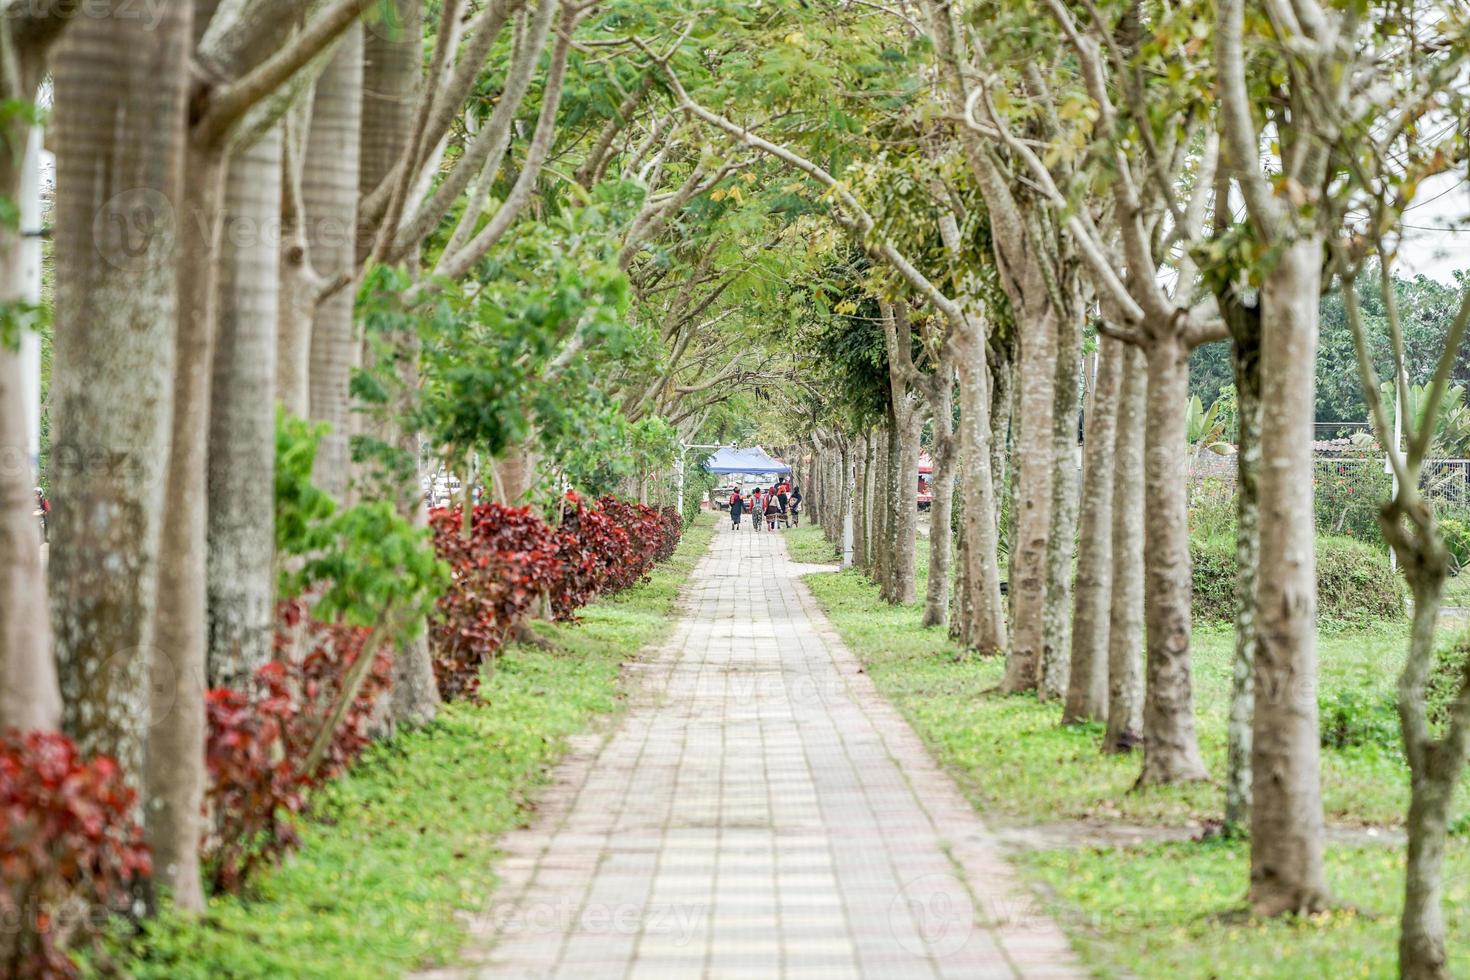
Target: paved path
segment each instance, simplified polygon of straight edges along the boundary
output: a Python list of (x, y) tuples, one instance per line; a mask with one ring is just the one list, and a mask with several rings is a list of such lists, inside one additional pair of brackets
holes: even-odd
[(615, 732), (581, 742), (557, 772), (534, 826), (506, 837), (502, 884), (472, 928), (475, 945), (468, 965), (438, 976), (611, 978), (842, 977), (920, 978), (1062, 977), (1084, 975), (1055, 924), (1041, 915), (975, 814), (839, 640), (798, 576), (814, 569), (790, 562), (780, 535), (747, 528), (721, 531), (685, 588), (682, 620), (655, 657), (638, 665), (646, 680)]

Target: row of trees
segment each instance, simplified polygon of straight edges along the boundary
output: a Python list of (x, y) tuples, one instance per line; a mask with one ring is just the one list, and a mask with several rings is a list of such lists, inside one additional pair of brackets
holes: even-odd
[[(936, 527), (961, 530), (934, 536), (925, 614), (981, 653), (1006, 656), (1005, 689), (1063, 701), (1069, 720), (1106, 720), (1108, 751), (1140, 750), (1141, 785), (1204, 778), (1193, 722), (1184, 442), (1191, 351), (1228, 340), (1240, 422), (1237, 656), (1227, 818), (1251, 830), (1251, 903), (1268, 915), (1326, 907), (1318, 765), (1310, 438), (1320, 292), (1335, 279), (1357, 344), (1387, 330), (1395, 374), (1427, 370), (1431, 418), (1463, 328), (1450, 329), (1432, 370), (1403, 357), (1401, 315), (1363, 316), (1354, 289), (1369, 267), (1390, 276), (1403, 212), (1428, 185), (1463, 179), (1464, 12), (1458, 4), (1326, 6), (1311, 0), (1226, 0), (1190, 4), (895, 2), (460, 0), (261, 0), (70, 4), (5, 4), (6, 105), (31, 107), (48, 72), (54, 83), (54, 262), (46, 481), (56, 505), (48, 568), (30, 516), (30, 465), (0, 467), (0, 724), (66, 731), (85, 754), (114, 757), (141, 794), (159, 885), (183, 908), (197, 908), (205, 687), (247, 679), (270, 655), (282, 569), (275, 408), (328, 425), (311, 481), (347, 505), (384, 505), (404, 524), (422, 523), (421, 476), (445, 469), (502, 501), (550, 503), (567, 486), (653, 495), (680, 442), (738, 441), (756, 431), (816, 451), (803, 482), (835, 535), (850, 517), (854, 551), (896, 603), (915, 599), (912, 465), (927, 424), (935, 459)], [(1415, 785), (1402, 961), (1408, 976), (1445, 974), (1437, 872), (1449, 794), (1463, 763), (1468, 694), (1444, 733), (1422, 725), (1423, 664), (1432, 655), (1437, 529), (1412, 480), (1424, 448), (1413, 434), (1386, 532), (1422, 594), (1402, 706)], [(394, 719), (427, 719), (436, 697), (422, 629), (394, 637)], [(2, 224), (7, 337), (36, 318), (17, 271), (27, 230)], [(0, 353), (2, 457), (23, 459), (20, 358)], [(1081, 356), (1097, 333), (1080, 474)], [(16, 109), (4, 121), (9, 149), (22, 147), (37, 114)], [(2, 194), (14, 200), (24, 176), (12, 151)], [(1370, 404), (1383, 358), (1361, 359)]]
[[(747, 203), (749, 157), (721, 158), (688, 121), (654, 100), (661, 76), (630, 33), (693, 51), (699, 43), (670, 7), (544, 0), (355, 0), (56, 4), (13, 0), (0, 7), (5, 91), (3, 198), (13, 205), (35, 173), (24, 151), (42, 123), (57, 164), (45, 293), (36, 303), (23, 276), (25, 242), (41, 230), (0, 222), (0, 267), (6, 269), (0, 395), (0, 727), (63, 733), (81, 761), (120, 773), (118, 818), (142, 824), (154, 860), (149, 904), (199, 911), (220, 867), (201, 868), (201, 842), (227, 832), (219, 780), (217, 719), (256, 733), (274, 724), (281, 661), (297, 639), (341, 626), (353, 647), (323, 653), (345, 671), (336, 705), (311, 715), (310, 762), (332, 751), (332, 731), (366, 725), (351, 692), (370, 690), (381, 653), (391, 654), (391, 691), (376, 702), (375, 731), (432, 720), (440, 695), (426, 621), (446, 576), (433, 560), (424, 489), (458, 478), (461, 491), (562, 521), (564, 490), (671, 503), (677, 446), (707, 430), (731, 438), (749, 433), (748, 393), (786, 379), (784, 359), (747, 363), (745, 331), (804, 257), (771, 249), (785, 221)], [(27, 451), (27, 364), (15, 344), (30, 329), (49, 345), (40, 472)], [(49, 550), (42, 549), (31, 490), (40, 482), (53, 501)], [(492, 649), (450, 653), (470, 674)], [(55, 908), (24, 908), (33, 926), (56, 921)], [(637, 577), (643, 554), (607, 573)], [(577, 584), (584, 598), (607, 585)], [(23, 907), (25, 891), (0, 890)]]
[[(1453, 7), (1223, 2), (1166, 7), (1046, 1), (1007, 6), (942, 2), (886, 6), (863, 17), (903, 52), (910, 84), (849, 77), (869, 153), (850, 163), (786, 135), (779, 115), (713, 110), (680, 85), (678, 64), (666, 68), (674, 99), (688, 113), (818, 183), (862, 267), (834, 288), (813, 349), (836, 397), (807, 400), (815, 498), (828, 529), (875, 578), (889, 601), (913, 601), (913, 465), (926, 419), (932, 426), (936, 493), (943, 497), (957, 469), (960, 556), (950, 603), (945, 505), (937, 507), (925, 615), (982, 653), (1005, 653), (1003, 691), (1062, 701), (1065, 721), (1106, 721), (1105, 751), (1141, 750), (1139, 786), (1207, 779), (1194, 725), (1185, 434), (1191, 353), (1221, 343), (1238, 400), (1236, 655), (1225, 807), (1228, 825), (1250, 832), (1250, 904), (1262, 915), (1329, 909), (1319, 768), (1312, 446), (1321, 295), (1336, 289), (1362, 401), (1372, 409), (1381, 446), (1394, 446), (1393, 415), (1378, 395), (1385, 367), (1402, 393), (1426, 384), (1404, 451), (1390, 452), (1399, 488), (1381, 520), (1414, 592), (1414, 637), (1400, 688), (1400, 713), (1411, 774), (1410, 839), (1400, 958), (1404, 976), (1446, 976), (1439, 878), (1450, 798), (1464, 765), (1470, 677), (1443, 727), (1426, 722), (1423, 699), (1446, 560), (1433, 512), (1417, 491), (1437, 412), (1454, 374), (1469, 305), (1453, 290), (1434, 309), (1402, 308), (1392, 271), (1408, 206), (1464, 179), (1464, 12)], [(1096, 357), (1082, 414), (1081, 353), (1095, 331)], [(1003, 559), (1009, 608), (998, 601)], [(835, 60), (844, 41), (823, 35)]]

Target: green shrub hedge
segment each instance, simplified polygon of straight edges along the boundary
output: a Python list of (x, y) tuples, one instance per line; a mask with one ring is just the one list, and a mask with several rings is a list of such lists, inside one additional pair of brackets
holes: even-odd
[[(1355, 622), (1402, 619), (1405, 614), (1406, 591), (1402, 578), (1391, 569), (1385, 552), (1348, 537), (1317, 537), (1318, 611), (1321, 618)], [(1191, 541), (1193, 573), (1193, 611), (1197, 619), (1208, 621), (1231, 621), (1234, 617), (1235, 544), (1232, 537), (1215, 536)]]

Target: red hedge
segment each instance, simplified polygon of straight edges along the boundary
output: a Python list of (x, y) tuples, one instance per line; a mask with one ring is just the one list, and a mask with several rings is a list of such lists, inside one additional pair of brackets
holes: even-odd
[(550, 527), (527, 508), (511, 508), (489, 502), (473, 508), (470, 537), (463, 535), (461, 507), (434, 510), (430, 516), (438, 556), (451, 567), (452, 584), (440, 599), (430, 627), (436, 674), (442, 695), (449, 700), (471, 696), (477, 690), (480, 671), (543, 600), (552, 619), (574, 619), (576, 611), (600, 595), (618, 592), (645, 579), (655, 564), (672, 556), (682, 532), (682, 520), (673, 508), (662, 510), (605, 496), (589, 509), (575, 493), (567, 495), (559, 528)]
[(208, 728), (206, 759), (210, 776), (208, 800), (215, 821), (204, 846), (213, 890), (236, 893), (255, 871), (298, 845), (295, 818), (305, 805), (306, 791), (336, 776), (361, 754), (369, 740), (368, 728), (376, 701), (391, 683), (391, 654), (380, 650), (319, 765), (309, 772), (304, 768), (313, 743), (341, 694), (343, 678), (361, 654), (371, 629), (311, 621), (301, 600), (282, 603), (277, 641), (278, 655), (293, 648), (292, 633), (304, 629), (308, 654), (296, 660), (279, 657), (257, 670), (253, 692), (217, 688), (206, 693)]
[(0, 911), (11, 926), (0, 943), (0, 975), (11, 977), (67, 977), (76, 975), (76, 968), (61, 949), (67, 933), (85, 933), (91, 920), (61, 921), (70, 913), (79, 913), (78, 900), (88, 907), (119, 909), (127, 907), (131, 883), (150, 874), (150, 857), (135, 817), (137, 792), (128, 786), (114, 760), (104, 757), (82, 760), (70, 739), (56, 732), (9, 732), (0, 737), (0, 808), (4, 815), (4, 831), (0, 838)]

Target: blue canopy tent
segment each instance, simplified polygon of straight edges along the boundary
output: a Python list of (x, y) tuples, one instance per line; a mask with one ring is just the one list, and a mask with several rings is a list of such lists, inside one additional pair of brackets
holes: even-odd
[(791, 467), (771, 457), (759, 446), (746, 448), (719, 448), (704, 465), (706, 471), (717, 474), (791, 474)]

